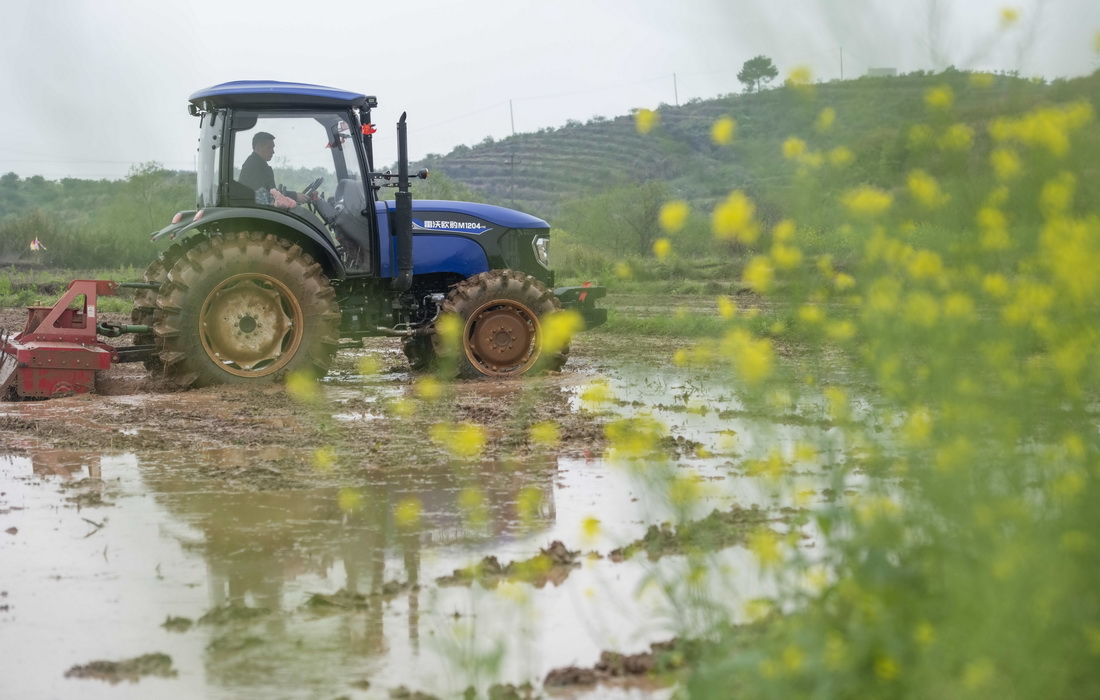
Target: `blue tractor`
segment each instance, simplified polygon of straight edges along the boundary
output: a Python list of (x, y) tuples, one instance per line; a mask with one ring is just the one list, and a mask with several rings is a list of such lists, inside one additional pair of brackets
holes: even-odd
[[(430, 368), (446, 355), (450, 372), (461, 377), (509, 377), (542, 370), (559, 370), (567, 360), (568, 342), (544, 344), (548, 325), (593, 327), (605, 321), (607, 312), (594, 304), (606, 291), (597, 286), (555, 288), (548, 260), (549, 227), (545, 220), (490, 204), (411, 199), (405, 114), (397, 124), (397, 173), (377, 171), (373, 150), (375, 97), (322, 86), (270, 81), (237, 81), (200, 90), (189, 97), (189, 111), (200, 123), (196, 209), (181, 212), (152, 238), (174, 241), (147, 270), (132, 313), (133, 322), (150, 330), (135, 343), (154, 346), (146, 362), (182, 386), (277, 380), (296, 370), (323, 376), (342, 340), (384, 335), (398, 337), (413, 369)], [(449, 314), (459, 320), (450, 327), (461, 328), (456, 351), (438, 329)], [(563, 310), (572, 310), (582, 324), (553, 323)], [(302, 186), (299, 192), (283, 186), (283, 179)], [(393, 199), (381, 197), (384, 188), (394, 188)]]

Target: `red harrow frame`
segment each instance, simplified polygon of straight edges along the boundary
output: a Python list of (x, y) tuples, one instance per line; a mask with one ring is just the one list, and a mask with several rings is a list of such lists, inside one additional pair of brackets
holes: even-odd
[(97, 322), (98, 297), (115, 295), (120, 287), (143, 287), (143, 284), (123, 284), (102, 280), (74, 280), (54, 306), (30, 306), (24, 331), (12, 337), (0, 333), (0, 400), (48, 398), (95, 391), (95, 372), (109, 368), (112, 362), (140, 361), (151, 355), (152, 346), (117, 347), (98, 340), (98, 335), (116, 337), (124, 333), (149, 333), (148, 326), (124, 326)]

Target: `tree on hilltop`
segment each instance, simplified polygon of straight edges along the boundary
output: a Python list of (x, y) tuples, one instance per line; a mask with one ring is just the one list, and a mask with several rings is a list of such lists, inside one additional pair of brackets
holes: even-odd
[(759, 55), (744, 62), (742, 70), (737, 75), (738, 80), (745, 85), (745, 92), (758, 92), (769, 83), (778, 76), (778, 71), (771, 59), (763, 55)]

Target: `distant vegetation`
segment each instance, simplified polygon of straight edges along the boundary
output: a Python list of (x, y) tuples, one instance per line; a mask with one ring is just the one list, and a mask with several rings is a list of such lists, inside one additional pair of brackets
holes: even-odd
[[(812, 90), (791, 84), (750, 94), (731, 94), (678, 106), (662, 105), (653, 112), (655, 126), (645, 135), (638, 130), (635, 115), (604, 117), (457, 148), (447, 155), (431, 155), (413, 166), (431, 169), (431, 179), (415, 184), (416, 197), (482, 201), (517, 208), (548, 220), (556, 228), (552, 261), (564, 276), (629, 278), (678, 265), (654, 266), (653, 246), (660, 236), (655, 215), (665, 201), (683, 200), (691, 212), (671, 248), (671, 255), (723, 267), (744, 257), (745, 244), (716, 241), (711, 233), (712, 215), (733, 190), (741, 190), (755, 203), (756, 215), (767, 229), (796, 209), (804, 211), (862, 183), (889, 191), (904, 186), (907, 173), (938, 147), (918, 139), (928, 90), (937, 86), (951, 90), (957, 137), (973, 139), (973, 148), (936, 157), (986, 162), (991, 148), (986, 127), (996, 117), (1017, 115), (1041, 105), (1085, 98), (1100, 109), (1100, 75), (1046, 84), (1006, 75), (976, 75), (950, 69), (942, 74), (918, 73), (892, 78), (869, 78), (815, 85)], [(167, 223), (176, 211), (194, 206), (194, 173), (168, 171), (153, 163), (138, 166), (122, 181), (67, 179), (57, 182), (9, 173), (0, 177), (0, 264), (35, 262), (49, 266), (76, 267), (130, 265), (142, 268), (158, 251), (147, 235)], [(816, 220), (802, 222), (821, 231), (820, 246), (833, 248), (842, 259), (847, 243), (839, 223), (822, 206)], [(984, 191), (966, 180), (967, 168), (952, 168), (959, 182), (943, 182), (952, 192)], [(829, 170), (829, 178), (801, 179), (799, 171), (820, 166)], [(729, 143), (715, 137), (715, 124), (724, 119), (731, 127)], [(1091, 191), (1100, 186), (1100, 179), (1092, 178), (1080, 186)], [(37, 237), (47, 250), (31, 252), (29, 244)]]

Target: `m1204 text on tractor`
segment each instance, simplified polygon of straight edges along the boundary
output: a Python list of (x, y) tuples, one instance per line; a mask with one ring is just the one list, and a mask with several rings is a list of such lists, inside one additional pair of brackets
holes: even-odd
[[(209, 87), (190, 95), (189, 110), (200, 121), (196, 209), (178, 213), (153, 239), (174, 241), (149, 267), (137, 288), (131, 325), (99, 330), (137, 333), (135, 347), (113, 359), (139, 359), (183, 387), (278, 380), (297, 371), (323, 376), (342, 340), (384, 335), (398, 337), (414, 370), (438, 365), (458, 377), (510, 377), (541, 370), (560, 370), (567, 358), (569, 333), (605, 322), (607, 312), (594, 304), (606, 291), (599, 286), (556, 287), (548, 259), (549, 227), (545, 221), (514, 210), (476, 203), (411, 199), (405, 115), (397, 123), (397, 173), (375, 168), (371, 111), (378, 106), (375, 97), (314, 85), (268, 81), (239, 81)], [(29, 360), (16, 361), (22, 338), (42, 338), (45, 329), (58, 345), (67, 342), (65, 325), (44, 329), (30, 327), (47, 316), (41, 309), (33, 314), (24, 333), (3, 341), (0, 393), (37, 396), (93, 389), (66, 379), (58, 390)], [(275, 185), (275, 177), (309, 182), (299, 193)], [(93, 301), (90, 320), (78, 313), (74, 318), (95, 325)], [(393, 200), (381, 197), (386, 187), (395, 189)], [(321, 195), (326, 181), (332, 186), (332, 196)], [(38, 348), (39, 359), (51, 350)]]

